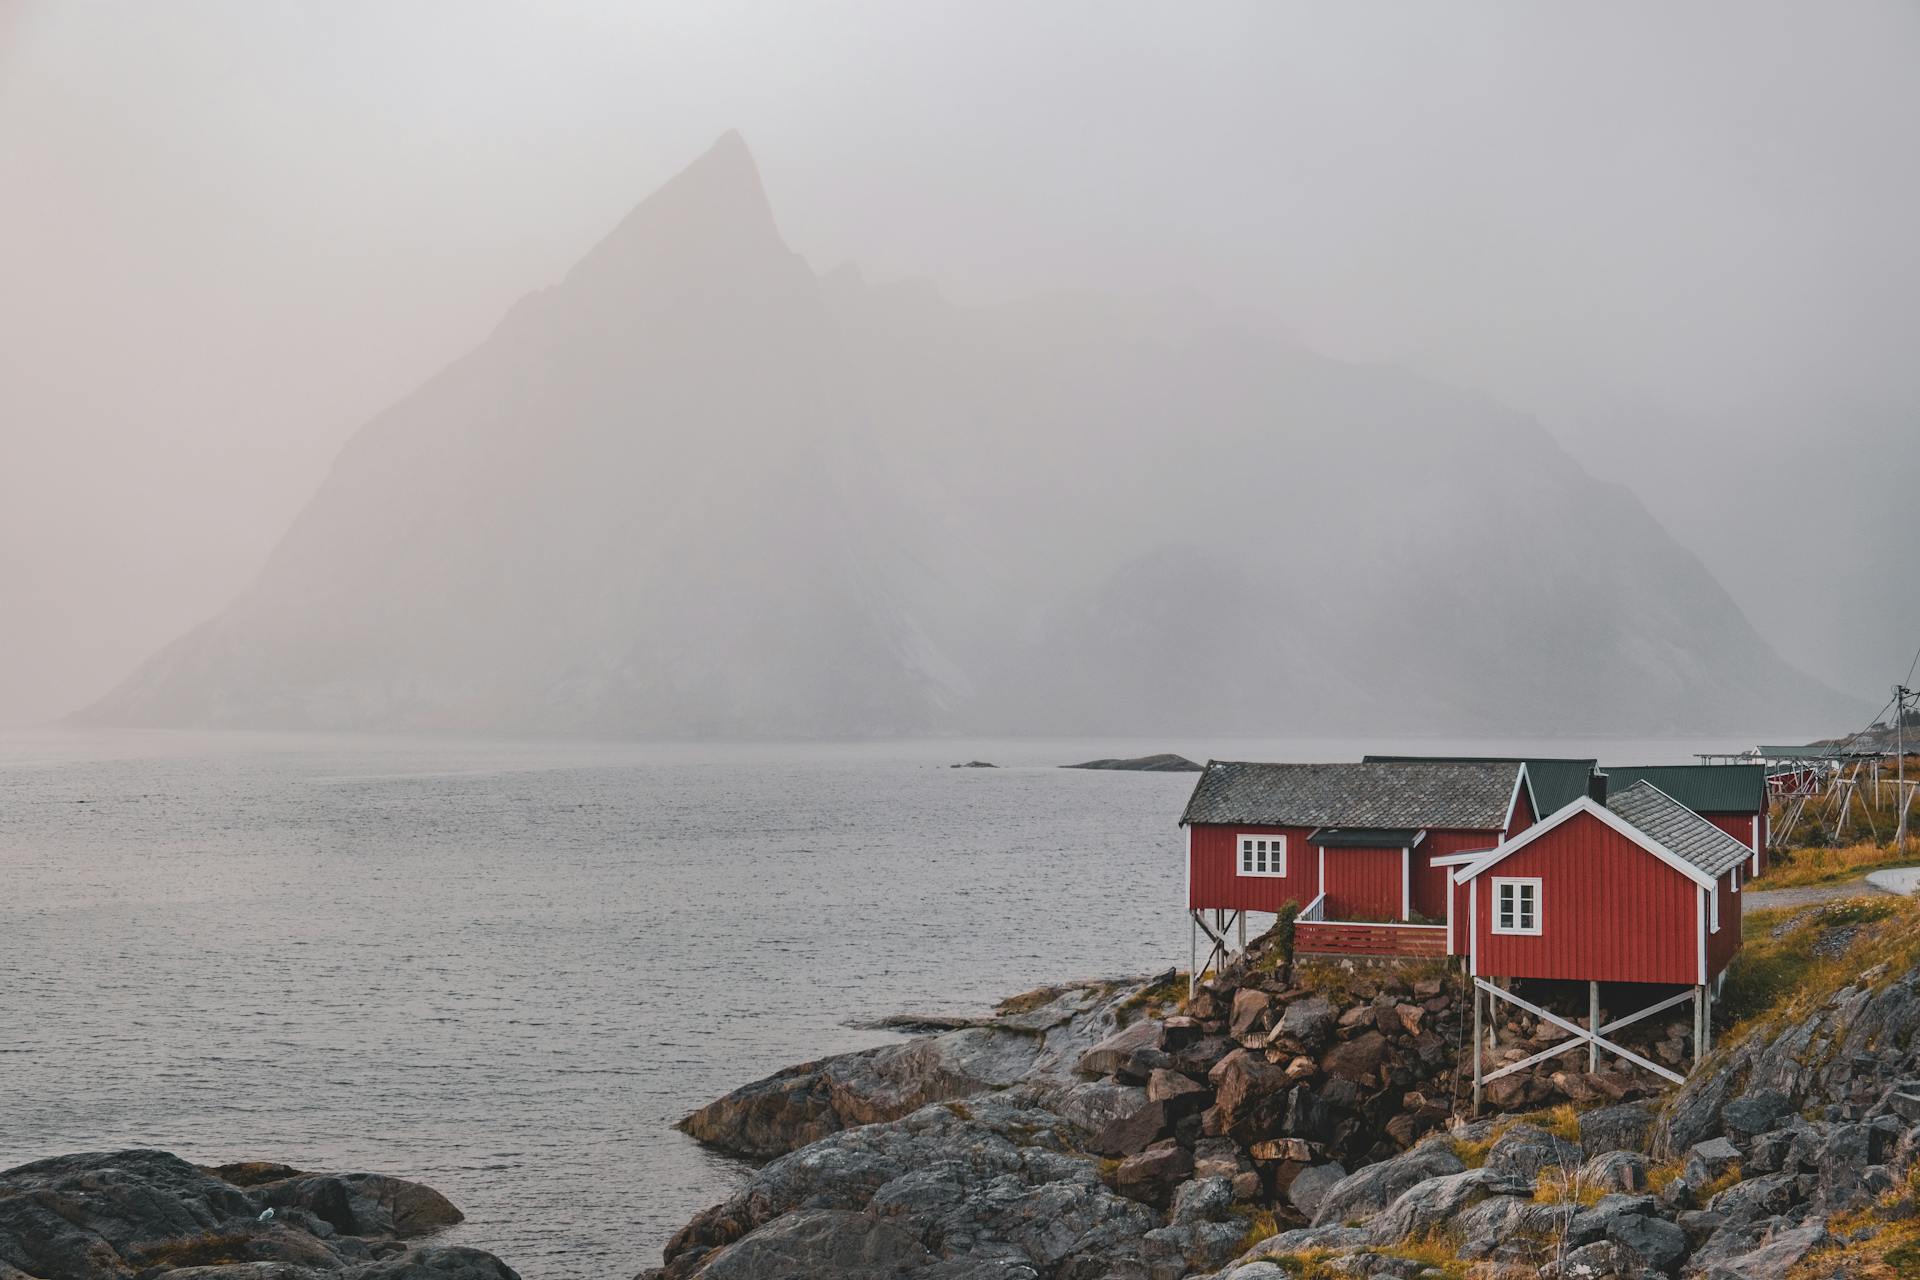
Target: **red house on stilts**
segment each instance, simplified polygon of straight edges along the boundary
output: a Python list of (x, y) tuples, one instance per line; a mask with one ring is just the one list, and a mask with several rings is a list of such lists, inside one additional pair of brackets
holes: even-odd
[[(1509, 762), (1388, 762), (1300, 764), (1213, 761), (1201, 773), (1180, 822), (1187, 830), (1187, 902), (1194, 938), (1194, 980), (1235, 951), (1230, 932), (1244, 948), (1247, 912), (1279, 912), (1289, 901), (1301, 908), (1295, 935), (1297, 952), (1440, 957), (1458, 951), (1451, 944), (1449, 870), (1467, 855), (1482, 855), (1533, 824), (1537, 813), (1524, 764)], [(1207, 959), (1200, 962), (1198, 940), (1203, 932), (1209, 940)]]
[[(1455, 870), (1457, 943), (1474, 985), (1474, 1074), (1476, 1107), (1483, 1083), (1585, 1045), (1592, 1071), (1604, 1050), (1677, 1083), (1682, 1076), (1606, 1038), (1619, 1029), (1682, 1003), (1693, 1003), (1695, 1062), (1710, 1044), (1710, 998), (1741, 942), (1741, 887), (1752, 855), (1751, 848), (1644, 779), (1608, 797), (1606, 774), (1596, 774), (1596, 795), (1580, 798)], [(1482, 1007), (1488, 998), (1504, 1000), (1561, 1026), (1570, 1039), (1526, 1060), (1482, 1074)], [(1585, 1027), (1533, 1005), (1502, 985), (1518, 979), (1585, 983), (1590, 1012)], [(1601, 1023), (1601, 983), (1680, 989), (1628, 1016)]]

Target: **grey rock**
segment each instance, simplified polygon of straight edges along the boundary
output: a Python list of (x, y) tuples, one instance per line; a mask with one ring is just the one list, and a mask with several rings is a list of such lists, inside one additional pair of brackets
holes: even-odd
[(1797, 1179), (1790, 1173), (1774, 1173), (1746, 1179), (1719, 1193), (1708, 1202), (1706, 1209), (1721, 1218), (1724, 1223), (1743, 1224), (1786, 1213), (1793, 1208), (1797, 1198)]
[(1830, 1240), (1825, 1226), (1818, 1221), (1773, 1233), (1749, 1250), (1713, 1264), (1700, 1273), (1708, 1280), (1785, 1280), (1794, 1267), (1810, 1252)]
[(1287, 1005), (1276, 1029), (1277, 1036), (1298, 1044), (1306, 1052), (1316, 1054), (1325, 1046), (1335, 1027), (1337, 1012), (1323, 996), (1313, 995)]
[(1485, 1163), (1487, 1168), (1529, 1180), (1535, 1179), (1546, 1169), (1576, 1170), (1585, 1162), (1585, 1154), (1581, 1148), (1532, 1125), (1522, 1123), (1513, 1125), (1499, 1137), (1488, 1151)]
[(1574, 1214), (1567, 1228), (1567, 1240), (1574, 1245), (1584, 1245), (1610, 1236), (1613, 1223), (1619, 1218), (1649, 1216), (1657, 1211), (1656, 1200), (1650, 1196), (1613, 1194), (1603, 1196), (1593, 1205)]
[(1106, 1037), (1086, 1050), (1077, 1060), (1076, 1069), (1083, 1073), (1096, 1076), (1112, 1074), (1122, 1069), (1131, 1055), (1142, 1049), (1158, 1049), (1161, 1045), (1161, 1029), (1159, 1023), (1149, 1018), (1134, 1022)]
[(693, 1275), (700, 1280), (767, 1280), (773, 1276), (791, 1280), (842, 1278), (846, 1280), (884, 1280), (927, 1267), (935, 1261), (934, 1255), (907, 1229), (867, 1213), (824, 1209), (795, 1211), (754, 1230), (736, 1242), (707, 1256)]
[(1310, 1166), (1299, 1173), (1288, 1186), (1287, 1193), (1289, 1201), (1302, 1215), (1311, 1218), (1329, 1191), (1348, 1175), (1346, 1169), (1336, 1161), (1323, 1164)]
[(1647, 1269), (1669, 1273), (1688, 1253), (1689, 1242), (1684, 1231), (1672, 1222), (1653, 1216), (1623, 1214), (1611, 1219), (1607, 1229), (1607, 1238), (1624, 1248)]
[(1182, 1184), (1175, 1190), (1170, 1213), (1170, 1223), (1183, 1225), (1203, 1221), (1217, 1221), (1231, 1209), (1233, 1198), (1229, 1179), (1216, 1176), (1192, 1180)]
[(1754, 1137), (1775, 1129), (1793, 1115), (1791, 1100), (1778, 1089), (1759, 1089), (1730, 1100), (1723, 1108), (1722, 1121), (1727, 1136), (1742, 1147)]
[[(264, 1280), (294, 1280), (302, 1274), (346, 1275), (378, 1263), (386, 1276), (408, 1267), (464, 1280), (514, 1275), (500, 1260), (475, 1250), (410, 1251), (399, 1242), (459, 1221), (459, 1211), (437, 1193), (415, 1182), (366, 1174), (314, 1175), (267, 1163), (225, 1167), (251, 1184), (245, 1189), (161, 1150), (134, 1150), (55, 1157), (0, 1172), (0, 1276), (21, 1275), (49, 1280), (115, 1280), (145, 1270), (269, 1273)], [(262, 1206), (285, 1204), (272, 1221), (260, 1221)]]
[(1326, 1191), (1311, 1221), (1315, 1227), (1347, 1223), (1364, 1223), (1384, 1211), (1412, 1186), (1429, 1179), (1459, 1173), (1466, 1168), (1445, 1138), (1433, 1138), (1396, 1157), (1354, 1171)]
[(1137, 1107), (1143, 1095), (1136, 1087), (1084, 1081), (1075, 1072), (1091, 1052), (1102, 1076), (1118, 1070), (1134, 1050), (1157, 1047), (1161, 1024), (1145, 1017), (1117, 1031), (1122, 1006), (1151, 979), (1124, 983), (1086, 983), (1043, 990), (1033, 1007), (977, 1021), (973, 1025), (787, 1068), (731, 1092), (685, 1117), (678, 1126), (701, 1143), (752, 1159), (776, 1158), (845, 1129), (898, 1119), (926, 1105), (1016, 1086), (1051, 1109), (1093, 1128)]
[(1650, 1164), (1648, 1157), (1632, 1151), (1616, 1150), (1596, 1155), (1581, 1166), (1578, 1179), (1584, 1186), (1600, 1188), (1604, 1192), (1640, 1192), (1646, 1189)]
[(1742, 1153), (1727, 1138), (1719, 1137), (1696, 1143), (1688, 1152), (1683, 1168), (1683, 1175), (1690, 1184), (1700, 1186), (1715, 1180), (1739, 1162)]
[(1654, 1112), (1645, 1105), (1636, 1103), (1622, 1103), (1581, 1113), (1579, 1118), (1581, 1147), (1590, 1156), (1618, 1150), (1641, 1152), (1647, 1151), (1649, 1137), (1654, 1127)]
[(1367, 1224), (1376, 1243), (1389, 1244), (1430, 1234), (1464, 1211), (1493, 1195), (1511, 1195), (1531, 1189), (1530, 1185), (1486, 1167), (1426, 1179), (1408, 1188), (1385, 1210)]
[(1068, 1153), (1077, 1132), (1062, 1118), (999, 1095), (985, 1095), (961, 1104), (934, 1104), (894, 1122), (844, 1130), (758, 1169), (729, 1200), (696, 1215), (668, 1244), (665, 1274), (675, 1279), (691, 1274), (708, 1251), (725, 1247), (781, 1216), (802, 1209), (836, 1209), (871, 1213), (906, 1230), (946, 1263), (995, 1258), (1049, 1275), (1127, 1274), (1120, 1263), (1137, 1251), (1140, 1238), (1159, 1225), (1152, 1210), (1118, 1194), (1101, 1182), (1092, 1160)]
[(266, 1183), (248, 1190), (248, 1199), (256, 1205), (278, 1211), (292, 1208), (305, 1209), (338, 1232), (348, 1235), (410, 1239), (441, 1230), (463, 1220), (460, 1211), (438, 1192), (412, 1181), (372, 1174), (358, 1173), (341, 1175), (302, 1175)]

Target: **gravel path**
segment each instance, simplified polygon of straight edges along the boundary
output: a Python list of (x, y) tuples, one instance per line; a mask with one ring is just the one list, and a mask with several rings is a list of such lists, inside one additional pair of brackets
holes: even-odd
[(1809, 905), (1839, 899), (1873, 894), (1881, 891), (1912, 893), (1912, 885), (1903, 890), (1880, 887), (1868, 878), (1824, 885), (1744, 891), (1743, 910), (1762, 910)]

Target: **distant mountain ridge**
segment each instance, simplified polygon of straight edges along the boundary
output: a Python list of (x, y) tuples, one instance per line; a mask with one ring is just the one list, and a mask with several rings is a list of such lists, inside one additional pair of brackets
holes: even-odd
[(1855, 711), (1775, 655), (1712, 578), (1624, 490), (1595, 483), (1530, 422), (1487, 402), (1392, 371), (1325, 360), (1199, 302), (1052, 295), (987, 309), (954, 306), (923, 285), (871, 286), (849, 269), (818, 277), (784, 244), (745, 143), (732, 133), (637, 208), (556, 285), (524, 298), (481, 345), (360, 430), (249, 588), (226, 611), (164, 649), (81, 718), (113, 724), (452, 730), (651, 736), (846, 736), (944, 732), (1711, 731)]

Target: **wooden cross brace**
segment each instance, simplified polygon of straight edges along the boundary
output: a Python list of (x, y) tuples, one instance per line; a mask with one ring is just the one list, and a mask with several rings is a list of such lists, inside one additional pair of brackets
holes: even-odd
[(1693, 991), (1686, 991), (1591, 1031), (1539, 1007), (1484, 979), (1475, 977), (1475, 984), (1491, 997), (1509, 1002), (1571, 1033), (1568, 1041), (1486, 1074), (1483, 1083), (1517, 1072), (1554, 1056), (1591, 1044), (1648, 1070), (1676, 1084), (1684, 1083), (1684, 1077), (1605, 1038), (1607, 1034), (1695, 998)]

